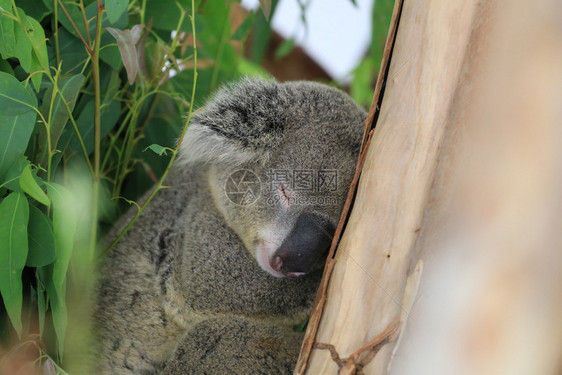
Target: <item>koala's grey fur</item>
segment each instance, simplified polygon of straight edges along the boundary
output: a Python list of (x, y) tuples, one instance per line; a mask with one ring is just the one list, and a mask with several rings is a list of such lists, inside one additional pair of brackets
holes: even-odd
[[(321, 84), (306, 82), (281, 83), (247, 78), (236, 84), (221, 89), (193, 118), (182, 145), (181, 157), (173, 167), (165, 183), (169, 188), (160, 191), (132, 228), (103, 261), (99, 283), (96, 318), (98, 373), (105, 374), (262, 374), (291, 373), (298, 355), (302, 334), (294, 332), (292, 327), (307, 318), (321, 274), (321, 262), (304, 273), (299, 264), (288, 266), (293, 258), (277, 255), (282, 247), (298, 247), (298, 241), (308, 241), (294, 224), (302, 222), (332, 229), (337, 223), (355, 167), (366, 113), (341, 91)], [(318, 172), (337, 171), (337, 187), (336, 191), (322, 191), (318, 188), (302, 190), (286, 181), (271, 180), (272, 172), (300, 170)], [(258, 199), (251, 204), (234, 204), (226, 193), (228, 177), (234, 170), (251, 170), (262, 182)], [(135, 212), (129, 212), (113, 232), (115, 236)], [(334, 199), (329, 202), (320, 200), (328, 196)], [(273, 258), (286, 262), (275, 265)]]

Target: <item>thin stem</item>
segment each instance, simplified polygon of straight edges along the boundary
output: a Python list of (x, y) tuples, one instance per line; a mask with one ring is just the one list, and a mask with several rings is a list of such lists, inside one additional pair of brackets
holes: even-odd
[(92, 42), (91, 39), (89, 26), (89, 22), (86, 16), (84, 7), (83, 0), (79, 0), (81, 1), (78, 3), (82, 16), (86, 31), (86, 34), (88, 39), (88, 43), (90, 46)]
[(62, 92), (58, 91), (59, 94), (61, 98), (62, 103), (64, 104), (66, 109), (69, 114), (69, 119), (71, 123), (72, 124), (81, 148), (84, 154), (84, 158), (89, 168), (90, 172), (94, 175), (94, 169), (89, 159), (89, 156), (81, 135), (75, 120), (72, 114), (72, 110), (70, 108), (69, 104), (65, 100), (62, 94)]
[(140, 14), (140, 24), (145, 24), (145, 16), (146, 0), (142, 0), (142, 2)]
[(195, 18), (195, 7), (194, 0), (192, 0), (192, 13), (190, 17), (191, 21), (193, 42), (193, 49), (194, 47), (193, 56), (194, 60), (193, 77), (192, 93), (190, 101), (188, 115), (183, 127), (179, 140), (173, 151), (169, 162), (163, 174), (147, 199), (139, 209), (135, 215), (112, 243), (102, 252), (98, 258), (100, 260), (119, 242), (137, 220), (156, 194), (162, 187), (164, 182), (179, 151), (188, 126), (191, 120), (193, 113), (193, 108), (195, 97), (197, 78), (198, 74), (197, 69), (197, 52), (196, 41)]
[(121, 124), (121, 125), (112, 138), (111, 136), (110, 144), (108, 148), (109, 152), (107, 152), (105, 156), (100, 169), (105, 171), (107, 162), (109, 161), (109, 158), (111, 150), (115, 147), (117, 149), (115, 145), (115, 141), (117, 140), (121, 133), (127, 126), (126, 127), (127, 123), (131, 120), (129, 120), (132, 115), (132, 111), (127, 111), (126, 115)]
[(58, 28), (58, 11), (57, 0), (53, 0), (54, 4), (53, 3), (54, 9), (54, 31), (55, 47), (56, 61), (57, 67), (60, 62), (60, 51), (59, 47)]
[(75, 30), (82, 41), (89, 54), (92, 56), (93, 52), (89, 44), (87, 43), (82, 35), (71, 17), (64, 6), (61, 0), (58, 0), (59, 3), (64, 12)]
[[(45, 124), (47, 144), (47, 182), (51, 182), (51, 165), (53, 152), (52, 151), (52, 144), (50, 130), (50, 126), (52, 118), (54, 102), (58, 91), (58, 82), (60, 74), (61, 67), (60, 65), (56, 72), (53, 82), (53, 90), (50, 103), (49, 110), (48, 120)], [(40, 158), (43, 159), (43, 156)]]
[(182, 12), (181, 5), (177, 4), (180, 9), (181, 13), (180, 14), (180, 18), (176, 27), (176, 33), (173, 40), (172, 39), (171, 48), (171, 53), (173, 56), (173, 53), (176, 49), (179, 38), (182, 33), (180, 30), (182, 24), (186, 14), (183, 10)]
[(119, 158), (116, 178), (117, 182), (114, 186), (113, 195), (115, 198), (121, 190), (122, 185), (126, 176), (129, 172), (128, 168), (132, 154), (134, 150), (136, 126), (143, 103), (146, 98), (141, 95), (139, 99), (139, 86), (135, 86), (135, 90), (133, 94), (133, 102), (134, 104), (131, 110), (132, 115), (126, 130), (125, 136), (121, 153), (122, 157)]

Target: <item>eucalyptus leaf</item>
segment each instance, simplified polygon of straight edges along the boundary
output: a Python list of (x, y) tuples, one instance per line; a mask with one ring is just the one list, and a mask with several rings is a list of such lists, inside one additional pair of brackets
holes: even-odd
[[(92, 98), (82, 110), (77, 120), (77, 126), (88, 154), (92, 153), (94, 149), (94, 101)], [(120, 102), (116, 101), (111, 101), (101, 107), (101, 121), (100, 137), (103, 139), (111, 130), (117, 122), (120, 116), (121, 110)], [(82, 150), (78, 138), (75, 133), (75, 131), (73, 131), (70, 142), (69, 147), (74, 150), (82, 152)]]
[[(181, 9), (187, 12), (186, 15), (191, 13), (191, 0), (161, 0), (159, 1), (147, 1), (145, 9), (145, 20), (152, 20), (152, 24), (153, 28), (169, 31), (173, 31), (177, 30), (181, 14)], [(184, 31), (191, 32), (191, 27), (189, 17), (185, 16), (182, 23), (179, 27), (179, 31)], [(226, 4), (222, 7), (226, 10)], [(197, 30), (198, 34), (200, 31), (198, 28)]]
[(23, 154), (26, 149), (34, 127), (36, 118), (36, 111), (31, 111), (21, 115), (11, 116), (0, 115), (0, 183), (4, 183), (14, 163), (19, 156)]
[(251, 57), (252, 61), (258, 64), (261, 64), (265, 55), (266, 51), (268, 47), (272, 32), (270, 27), (269, 20), (274, 16), (277, 5), (280, 2), (277, 0), (273, 0), (271, 3), (271, 12), (267, 20), (261, 8), (258, 14), (253, 32), (253, 37), (251, 49)]
[(263, 13), (266, 19), (269, 21), (271, 13), (271, 0), (259, 0), (260, 5)]
[(122, 14), (127, 10), (128, 4), (128, 0), (106, 0), (105, 7), (109, 21), (113, 24), (118, 21)]
[(24, 85), (13, 76), (4, 72), (0, 72), (0, 115), (9, 116), (20, 115), (33, 110), (33, 107), (36, 107), (36, 98), (26, 89)]
[(68, 322), (68, 313), (66, 303), (66, 291), (64, 287), (59, 291), (63, 295), (59, 295), (54, 283), (54, 264), (50, 264), (46, 266), (38, 268), (37, 270), (41, 284), (43, 283), (47, 292), (52, 319), (57, 341), (58, 351), (61, 356), (64, 351), (64, 343)]
[(54, 183), (46, 183), (48, 192), (53, 205), (53, 229), (55, 241), (55, 260), (53, 272), (53, 281), (58, 295), (63, 295), (62, 291), (70, 259), (74, 246), (74, 236), (76, 231), (77, 213), (73, 195), (62, 185)]
[[(53, 85), (49, 86), (44, 95), (41, 110), (42, 114), (46, 119), (50, 119), (50, 126), (51, 146), (53, 150), (56, 149), (58, 141), (69, 118), (69, 114), (65, 105), (65, 101), (72, 112), (77, 98), (85, 78), (82, 74), (77, 74), (72, 76), (63, 78), (58, 82), (58, 92), (52, 101), (53, 93)], [(42, 127), (40, 135), (39, 144), (41, 150), (41, 154), (40, 165), (46, 165), (47, 155), (47, 146), (46, 131)], [(64, 99), (61, 98), (61, 94)]]
[(168, 148), (161, 146), (157, 144), (153, 144), (144, 149), (145, 152), (148, 149), (161, 156), (162, 155), (167, 155), (167, 153), (169, 150)]
[(23, 154), (19, 154), (14, 161), (8, 171), (6, 175), (3, 177), (4, 181), (2, 184), (2, 186), (12, 191), (19, 192), (23, 192), (20, 186), (19, 181), (22, 172), (25, 167), (30, 163), (28, 159)]
[(22, 273), (27, 257), (28, 249), (27, 228), (29, 217), (29, 207), (25, 195), (22, 193), (13, 192), (3, 199), (0, 205), (0, 292), (7, 312), (11, 322), (20, 337), (22, 330), (21, 311), (22, 313)]
[(236, 30), (233, 34), (231, 38), (232, 40), (241, 41), (245, 40), (251, 30), (252, 26), (254, 25), (255, 19), (255, 13), (251, 11), (242, 23)]
[[(14, 53), (14, 57), (17, 57), (21, 66), (27, 73), (31, 67), (32, 61), (32, 45), (26, 34), (23, 28), (14, 21), (14, 33), (16, 41), (15, 49)], [(21, 13), (23, 14), (23, 10)]]
[(375, 78), (375, 64), (370, 56), (366, 56), (355, 69), (353, 73), (353, 79), (350, 88), (350, 94), (355, 101), (360, 105), (364, 107), (368, 107), (372, 101), (373, 93), (372, 85)]
[(295, 40), (293, 39), (288, 39), (284, 41), (283, 41), (280, 46), (276, 49), (275, 54), (275, 58), (277, 59), (281, 59), (289, 54), (293, 49), (295, 44)]
[(45, 35), (44, 31), (40, 24), (36, 20), (31, 17), (27, 16), (21, 8), (17, 8), (18, 14), (22, 21), (25, 30), (20, 30), (23, 28), (19, 25), (16, 25), (16, 40), (18, 44), (17, 50), (21, 51), (24, 47), (30, 50), (23, 52), (26, 56), (25, 61), (16, 55), (20, 60), (21, 66), (27, 73), (32, 74), (31, 80), (36, 90), (39, 91), (43, 74), (39, 71), (49, 69)]
[(114, 28), (107, 28), (107, 30), (117, 41), (123, 64), (127, 72), (129, 84), (133, 84), (137, 75), (139, 67), (139, 63), (137, 55), (136, 44), (138, 42), (143, 25), (136, 25), (130, 30), (121, 30)]
[[(11, 75), (14, 75), (14, 72), (11, 66), (8, 61), (0, 59), (0, 71), (3, 72), (7, 73)], [(1, 40), (0, 42), (1, 44)]]
[(45, 266), (55, 261), (55, 243), (53, 229), (51, 220), (40, 210), (34, 206), (30, 206), (28, 230), (28, 238), (29, 250), (26, 262), (26, 266), (37, 267)]
[[(16, 52), (16, 39), (14, 29), (14, 23), (13, 19), (9, 17), (4, 15), (0, 15), (0, 54), (5, 58), (14, 57)], [(11, 13), (12, 7), (10, 1), (0, 1), (0, 6), (7, 12)]]
[[(88, 59), (88, 54), (81, 40), (80, 39), (63, 28), (59, 28), (58, 32), (59, 44), (59, 57), (62, 62), (62, 70), (63, 74), (74, 74), (79, 73), (83, 65)], [(57, 64), (53, 60), (52, 65)]]
[[(79, 32), (85, 40), (88, 40), (88, 35), (81, 12), (79, 7), (72, 3), (65, 1), (60, 2), (58, 1), (54, 2), (53, 0), (43, 0), (43, 3), (48, 9), (51, 13), (54, 13), (54, 9), (53, 4), (57, 4), (58, 6), (57, 12), (59, 16), (58, 17), (58, 21), (62, 24), (65, 29), (77, 37)], [(64, 5), (64, 11), (61, 7), (61, 3)], [(95, 22), (89, 22), (94, 24), (95, 26)], [(70, 17), (70, 20), (67, 15), (67, 13)], [(75, 30), (78, 29), (78, 32)]]
[(47, 183), (47, 190), (53, 206), (53, 229), (55, 241), (55, 260), (54, 264), (44, 267), (48, 274), (46, 287), (49, 294), (53, 316), (53, 321), (55, 328), (60, 353), (63, 351), (65, 334), (67, 326), (66, 291), (66, 276), (70, 260), (74, 247), (74, 239), (76, 231), (76, 225), (78, 216), (76, 211), (76, 206), (73, 195), (65, 188), (61, 185), (54, 183)]
[(29, 163), (23, 170), (19, 182), (21, 187), (23, 191), (39, 202), (47, 206), (50, 206), (50, 200), (35, 180), (32, 174), (31, 170), (31, 166)]
[(63, 133), (59, 139), (57, 146), (57, 152), (53, 156), (51, 162), (51, 176), (55, 176), (63, 156), (69, 144), (70, 139), (72, 134), (74, 133), (74, 129), (67, 128)]
[(371, 41), (370, 49), (369, 53), (373, 63), (374, 63), (374, 71), (378, 72), (379, 70), (386, 41), (387, 35), (390, 26), (395, 0), (376, 0), (373, 8), (371, 18), (372, 22)]
[(40, 1), (36, 0), (18, 0), (16, 4), (24, 10), (26, 14), (32, 17), (36, 20), (40, 22), (46, 15), (50, 13), (49, 9)]

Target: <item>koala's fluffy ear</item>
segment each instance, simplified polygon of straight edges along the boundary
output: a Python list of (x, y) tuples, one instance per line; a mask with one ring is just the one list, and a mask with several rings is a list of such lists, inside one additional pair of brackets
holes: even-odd
[(274, 81), (252, 78), (246, 78), (235, 84), (221, 88), (207, 104), (193, 116), (182, 143), (179, 161), (186, 164), (199, 162), (237, 165), (251, 161), (264, 162), (269, 158), (270, 153), (281, 141), (287, 118), (287, 96), (286, 89)]

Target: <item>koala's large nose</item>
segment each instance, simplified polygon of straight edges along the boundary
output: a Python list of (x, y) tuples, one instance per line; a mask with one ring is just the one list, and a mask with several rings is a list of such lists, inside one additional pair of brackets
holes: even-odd
[(270, 264), (273, 269), (290, 277), (296, 277), (307, 273), (311, 271), (313, 267), (328, 250), (332, 240), (335, 229), (331, 223), (316, 214), (308, 213), (303, 213), (298, 218), (295, 225), (288, 236), (270, 259)]

